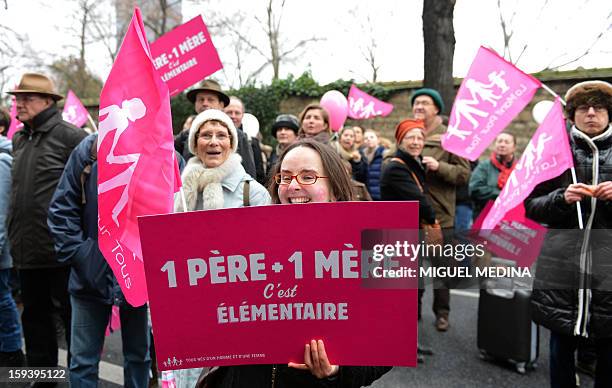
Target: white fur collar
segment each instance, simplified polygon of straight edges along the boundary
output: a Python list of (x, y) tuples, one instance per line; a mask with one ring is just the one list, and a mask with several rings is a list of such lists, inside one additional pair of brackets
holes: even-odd
[(241, 163), (241, 158), (239, 154), (232, 153), (224, 163), (217, 167), (213, 168), (206, 168), (197, 156), (190, 159), (184, 169), (181, 175), (183, 189), (188, 209), (184, 210), (179, 196), (175, 197), (174, 208), (175, 212), (202, 210), (196, 208), (197, 201), (199, 193), (202, 193), (203, 205), (204, 210), (223, 208), (224, 202), (222, 182), (226, 177), (240, 167)]

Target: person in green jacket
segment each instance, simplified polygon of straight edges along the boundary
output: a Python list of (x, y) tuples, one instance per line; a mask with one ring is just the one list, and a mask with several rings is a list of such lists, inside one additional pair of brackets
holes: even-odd
[(495, 200), (500, 193), (510, 174), (517, 162), (514, 153), (516, 149), (516, 141), (514, 135), (507, 133), (501, 133), (496, 137), (494, 149), (490, 156), (487, 160), (480, 162), (472, 173), (469, 183), (469, 194), (474, 203), (474, 219), (476, 219), (489, 200)]

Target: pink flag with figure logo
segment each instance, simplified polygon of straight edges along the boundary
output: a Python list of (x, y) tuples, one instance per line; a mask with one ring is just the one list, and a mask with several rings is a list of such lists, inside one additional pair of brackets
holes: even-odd
[(10, 111), (10, 115), (11, 121), (9, 128), (7, 132), (7, 138), (11, 140), (14, 134), (15, 133), (23, 128), (23, 123), (18, 120), (17, 117), (16, 101), (15, 96), (12, 96), (11, 99), (12, 103)]
[(560, 101), (557, 97), (552, 108), (531, 139), (504, 187), (482, 224), (482, 229), (491, 230), (499, 223), (507, 212), (514, 208), (526, 198), (533, 190), (537, 184), (558, 176), (566, 170), (573, 167), (573, 157), (571, 152)]
[(481, 46), (469, 70), (458, 91), (449, 119), (448, 130), (441, 139), (443, 148), (448, 151), (471, 160), (475, 161), (494, 139), (531, 100), (541, 84), (539, 80), (523, 72), (491, 50)]
[(62, 114), (64, 120), (69, 122), (78, 127), (82, 127), (87, 121), (89, 113), (88, 112), (82, 103), (72, 90), (69, 90), (66, 99), (64, 107)]
[(100, 96), (100, 117), (98, 141), (99, 246), (116, 277), (128, 302), (134, 306), (139, 306), (148, 301), (137, 220), (138, 216), (172, 212), (175, 183), (175, 163), (168, 88), (155, 70), (147, 41), (140, 11), (137, 7), (120, 49)]
[(353, 84), (350, 89), (348, 97), (349, 107), (349, 111), (348, 116), (353, 119), (368, 119), (377, 116), (387, 116), (393, 111), (393, 105), (379, 100), (373, 97), (359, 89)]

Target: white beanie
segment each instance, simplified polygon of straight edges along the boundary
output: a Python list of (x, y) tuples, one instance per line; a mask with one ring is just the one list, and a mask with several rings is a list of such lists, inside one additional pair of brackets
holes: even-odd
[(189, 131), (189, 150), (193, 155), (197, 155), (196, 150), (196, 141), (195, 136), (201, 126), (207, 121), (216, 120), (221, 122), (227, 126), (231, 139), (232, 152), (237, 152), (238, 140), (239, 142), (237, 131), (230, 117), (222, 111), (215, 109), (207, 109), (196, 116), (196, 117), (193, 121)]

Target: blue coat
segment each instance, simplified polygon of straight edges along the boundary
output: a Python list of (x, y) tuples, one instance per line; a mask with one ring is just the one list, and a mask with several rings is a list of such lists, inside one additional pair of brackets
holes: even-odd
[(55, 242), (55, 248), (59, 262), (71, 264), (71, 271), (69, 281), (69, 291), (71, 295), (94, 300), (107, 304), (122, 303), (124, 299), (115, 277), (98, 247), (98, 233), (97, 226), (98, 206), (97, 183), (97, 162), (93, 163), (91, 173), (85, 183), (84, 188), (87, 200), (84, 206), (82, 204), (81, 175), (90, 158), (91, 147), (93, 143), (97, 139), (96, 135), (89, 135), (74, 150), (70, 156), (64, 170), (50, 204), (48, 219), (48, 225)]
[[(366, 184), (369, 192), (372, 197), (375, 201), (381, 199), (380, 186), (382, 172), (383, 154), (386, 148), (379, 146), (375, 151), (374, 156), (372, 160), (368, 165), (367, 172), (367, 180)], [(364, 156), (364, 157), (367, 162), (368, 158)]]
[(10, 200), (11, 182), (11, 168), (13, 159), (11, 155), (12, 149), (12, 142), (3, 136), (0, 136), (0, 270), (10, 268), (12, 267), (12, 259), (10, 255), (9, 242), (7, 230), (7, 218)]

